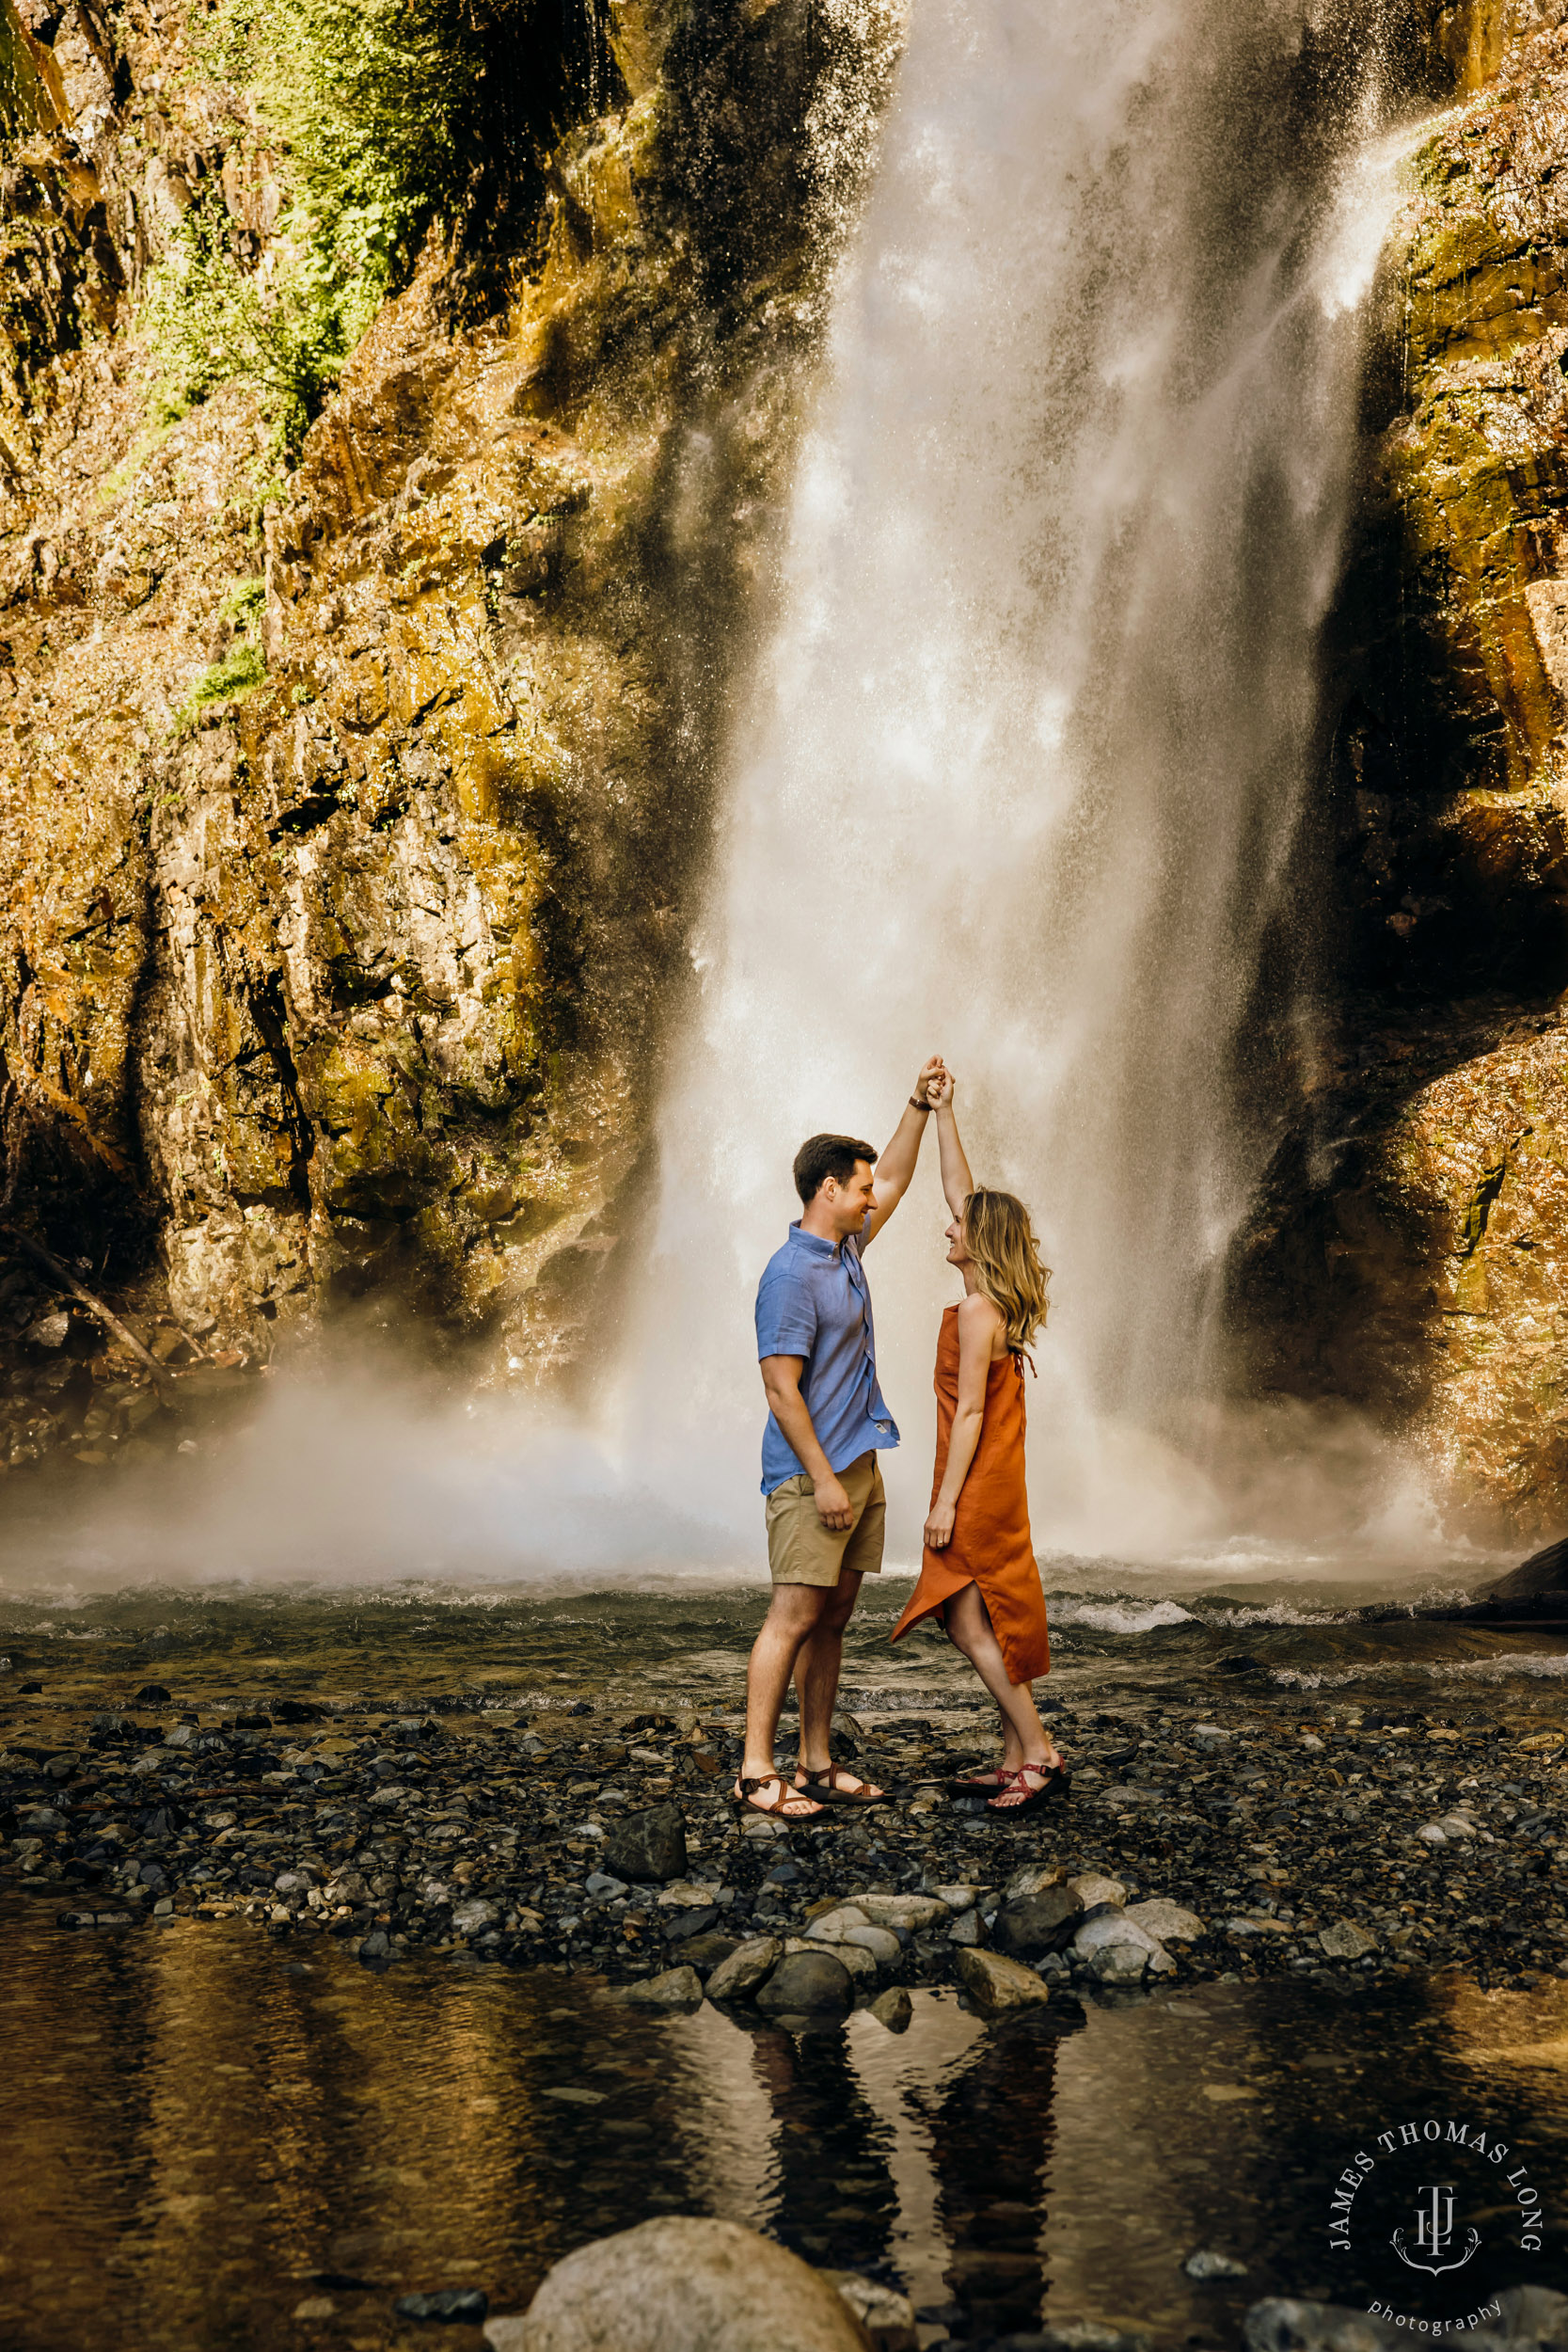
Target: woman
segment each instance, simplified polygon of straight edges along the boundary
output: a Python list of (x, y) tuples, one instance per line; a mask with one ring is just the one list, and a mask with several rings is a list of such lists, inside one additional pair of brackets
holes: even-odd
[(1040, 1263), (1025, 1209), (1012, 1195), (974, 1187), (956, 1124), (951, 1074), (944, 1073), (927, 1088), (936, 1109), (942, 1184), (954, 1218), (946, 1229), (948, 1262), (962, 1273), (966, 1296), (943, 1312), (937, 1357), (938, 1443), (921, 1578), (892, 1638), (935, 1613), (999, 1705), (1004, 1750), (999, 1768), (953, 1784), (955, 1793), (985, 1793), (997, 1813), (1025, 1811), (1066, 1782), (1066, 1765), (1036, 1710), (1030, 1685), (1050, 1664), (1043, 1594), (1033, 1551), (1025, 1491), (1023, 1354), (1046, 1317), (1048, 1271)]

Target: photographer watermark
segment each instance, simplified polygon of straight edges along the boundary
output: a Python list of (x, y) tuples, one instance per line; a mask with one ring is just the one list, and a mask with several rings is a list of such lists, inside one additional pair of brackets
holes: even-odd
[(1456, 2118), (1428, 2118), (1378, 2130), (1340, 2171), (1330, 2193), (1327, 2235), (1336, 2265), (1372, 2288), (1367, 2306), (1370, 2314), (1416, 2334), (1447, 2334), (1482, 2328), (1499, 2315), (1497, 2296), (1542, 2249), (1544, 2202), (1519, 2153), (1489, 2129)]

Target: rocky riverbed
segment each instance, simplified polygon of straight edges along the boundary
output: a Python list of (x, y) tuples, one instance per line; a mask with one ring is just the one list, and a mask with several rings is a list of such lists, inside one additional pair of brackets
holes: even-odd
[(676, 2004), (715, 1994), (786, 2008), (863, 2003), (905, 1988), (962, 1983), (976, 2004), (1190, 1980), (1295, 1976), (1335, 1988), (1389, 1974), (1445, 1970), (1517, 1989), (1568, 1972), (1564, 1822), (1568, 1709), (1555, 1692), (1529, 1709), (1496, 1687), (1462, 1712), (1391, 1711), (1274, 1687), (1196, 1702), (1174, 1695), (1061, 1706), (1052, 1719), (1073, 1772), (1069, 1793), (1017, 1820), (946, 1794), (948, 1776), (987, 1758), (988, 1717), (962, 1705), (842, 1718), (838, 1752), (891, 1788), (892, 1804), (791, 1829), (732, 1810), (740, 1718), (732, 1710), (610, 1711), (587, 1700), (515, 1711), (428, 1693), (416, 1713), (357, 1698), (186, 1694), (176, 1679), (64, 1701), (21, 1670), (6, 1675), (0, 1707), (0, 1881), (46, 1899), (65, 1931), (150, 1931), (182, 1916), (241, 1917), (278, 1939), (343, 1938), (365, 1963), (386, 1966), (422, 1948), (591, 1975)]

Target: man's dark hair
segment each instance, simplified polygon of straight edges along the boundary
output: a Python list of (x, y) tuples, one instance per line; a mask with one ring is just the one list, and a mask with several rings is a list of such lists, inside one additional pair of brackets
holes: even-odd
[(809, 1205), (828, 1177), (842, 1184), (848, 1183), (859, 1161), (874, 1166), (879, 1153), (867, 1143), (843, 1135), (820, 1134), (810, 1138), (800, 1148), (793, 1164), (794, 1183), (802, 1204)]

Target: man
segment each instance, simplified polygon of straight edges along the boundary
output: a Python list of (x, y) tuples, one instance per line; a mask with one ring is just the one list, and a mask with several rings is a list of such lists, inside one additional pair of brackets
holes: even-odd
[[(756, 1303), (757, 1351), (769, 1411), (763, 1445), (763, 1478), (773, 1595), (749, 1662), (746, 1751), (735, 1797), (752, 1810), (792, 1820), (813, 1818), (825, 1802), (862, 1805), (885, 1802), (884, 1791), (831, 1763), (830, 1730), (841, 1667), (843, 1637), (864, 1575), (880, 1571), (886, 1502), (876, 1454), (899, 1440), (878, 1383), (870, 1297), (860, 1259), (894, 1211), (912, 1178), (929, 1111), (927, 1088), (945, 1073), (940, 1056), (923, 1068), (897, 1128), (881, 1155), (857, 1138), (825, 1134), (809, 1138), (795, 1158), (794, 1176), (803, 1213), (763, 1274)], [(774, 1769), (779, 1713), (794, 1675), (800, 1720), (799, 1772), (794, 1788)]]

